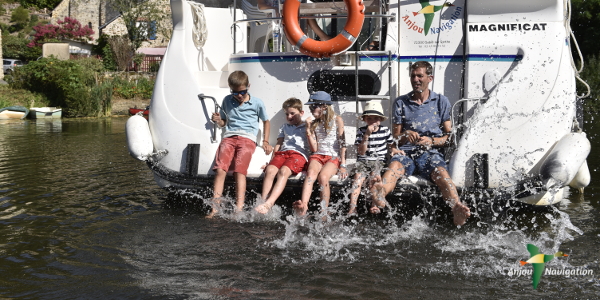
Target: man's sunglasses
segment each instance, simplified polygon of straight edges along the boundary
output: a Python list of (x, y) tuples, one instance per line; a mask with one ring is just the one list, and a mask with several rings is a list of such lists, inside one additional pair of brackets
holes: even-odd
[(247, 94), (248, 93), (248, 89), (240, 91), (237, 92), (231, 91), (231, 94), (234, 96), (242, 95), (243, 96)]

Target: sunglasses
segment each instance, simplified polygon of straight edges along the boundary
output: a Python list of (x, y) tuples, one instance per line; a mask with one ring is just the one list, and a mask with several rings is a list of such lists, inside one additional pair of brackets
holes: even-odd
[(312, 110), (314, 110), (322, 106), (322, 104), (311, 104), (310, 106), (309, 104), (309, 109)]
[(242, 95), (243, 96), (247, 94), (248, 93), (248, 89), (240, 91), (237, 92), (231, 91), (231, 94), (234, 96)]

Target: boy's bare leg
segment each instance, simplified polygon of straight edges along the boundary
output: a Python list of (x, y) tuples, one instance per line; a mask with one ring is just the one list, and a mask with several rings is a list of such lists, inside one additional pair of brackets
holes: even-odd
[(303, 184), (301, 199), (293, 203), (293, 208), (297, 216), (301, 216), (305, 215), (308, 209), (308, 205), (315, 181), (317, 177), (323, 166), (317, 161), (314, 160), (310, 161), (306, 177)]
[(354, 180), (352, 186), (352, 191), (350, 195), (350, 201), (348, 215), (351, 215), (356, 214), (356, 210), (358, 198), (361, 192), (363, 183), (365, 179), (365, 176), (361, 173), (356, 173), (354, 177)]
[(243, 211), (244, 204), (245, 200), (246, 184), (246, 175), (240, 173), (234, 172), (234, 176), (236, 183), (236, 212), (240, 212)]
[(371, 185), (372, 200), (371, 205), (370, 212), (376, 214), (381, 212), (380, 209), (386, 206), (387, 202), (385, 198), (395, 187), (398, 180), (404, 175), (405, 171), (404, 167), (399, 161), (393, 161), (389, 164), (388, 168), (382, 177), (378, 175), (374, 177), (370, 185)]
[(223, 195), (224, 186), (224, 182), (227, 174), (224, 170), (220, 169), (216, 169), (215, 172), (216, 173), (213, 184), (213, 197), (211, 200), (211, 206), (212, 208), (210, 213), (205, 217), (209, 218), (213, 218), (218, 211), (217, 207), (218, 208)]
[(272, 189), (269, 196), (265, 199), (265, 203), (260, 205), (255, 208), (256, 211), (262, 214), (266, 214), (271, 208), (275, 203), (278, 198), (282, 193), (284, 189), (288, 179), (292, 175), (292, 171), (286, 166), (282, 166), (277, 173), (277, 180)]
[(466, 221), (470, 216), (470, 209), (466, 205), (461, 202), (456, 188), (450, 176), (445, 168), (441, 167), (436, 167), (436, 169), (432, 172), (431, 177), (434, 182), (438, 187), (442, 193), (444, 199), (451, 207), (453, 215), (453, 221), (455, 225), (464, 225)]
[(261, 196), (263, 200), (267, 198), (272, 189), (274, 180), (279, 170), (278, 168), (272, 165), (268, 165), (265, 170), (265, 175), (263, 179), (263, 183)]

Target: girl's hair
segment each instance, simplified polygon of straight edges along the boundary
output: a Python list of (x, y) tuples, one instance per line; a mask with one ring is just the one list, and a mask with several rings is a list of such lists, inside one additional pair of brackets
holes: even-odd
[(314, 131), (319, 124), (323, 123), (323, 125), (327, 133), (331, 130), (333, 125), (333, 121), (335, 117), (335, 113), (331, 105), (323, 105), (327, 108), (322, 113), (319, 119), (315, 119), (311, 124), (311, 129), (309, 130)]
[(301, 112), (303, 111), (303, 106), (302, 101), (296, 98), (292, 97), (283, 102), (282, 109), (285, 110), (288, 108), (294, 108)]

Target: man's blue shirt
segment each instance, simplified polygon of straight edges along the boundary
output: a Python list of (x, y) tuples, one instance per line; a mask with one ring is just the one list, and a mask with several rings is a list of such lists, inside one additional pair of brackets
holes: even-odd
[[(401, 124), (403, 131), (408, 130), (417, 132), (420, 136), (439, 137), (443, 135), (442, 126), (443, 122), (450, 120), (450, 114), (451, 108), (450, 103), (447, 97), (436, 93), (430, 90), (429, 97), (421, 106), (411, 99), (413, 92), (401, 96), (396, 99), (394, 105), (394, 113), (393, 120), (394, 124)], [(413, 150), (417, 147), (410, 143), (406, 143), (398, 148), (402, 150)]]

